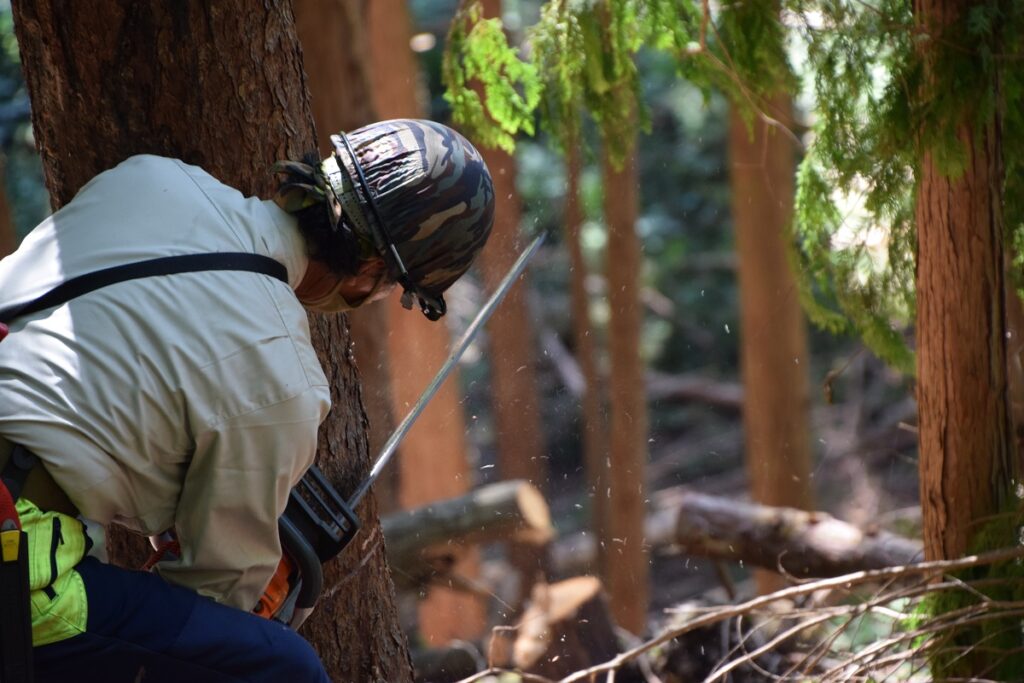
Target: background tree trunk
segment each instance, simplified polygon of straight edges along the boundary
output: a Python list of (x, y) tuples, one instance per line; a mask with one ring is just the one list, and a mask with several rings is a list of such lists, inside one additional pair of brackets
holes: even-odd
[[(740, 327), (741, 363), (744, 391), (743, 413), (746, 465), (752, 499), (766, 505), (813, 510), (808, 412), (809, 405), (807, 336), (804, 320), (787, 254), (787, 234), (792, 215), (795, 165), (792, 142), (780, 131), (756, 118), (751, 130), (735, 106), (730, 113), (729, 150), (733, 217), (739, 263)], [(789, 95), (780, 94), (767, 101), (769, 113), (784, 125), (792, 125), (792, 107)], [(767, 594), (786, 585), (780, 575), (759, 569), (755, 574), (758, 590)]]
[[(412, 508), (466, 493), (474, 484), (467, 457), (468, 447), (459, 376), (455, 370), (442, 386), (400, 447), (398, 499), (401, 507)], [(410, 46), (412, 27), (406, 0), (373, 0), (368, 7), (370, 65), (374, 85), (372, 97), (381, 119), (423, 117), (419, 64)], [(450, 336), (446, 322), (430, 322), (416, 310), (408, 311), (400, 305), (401, 292), (395, 292), (381, 308), (387, 317), (392, 409), (397, 420), (405, 416), (443, 363), (450, 349)], [(485, 606), (478, 597), (436, 586), (418, 606), (419, 633), (428, 644), (437, 645), (456, 639), (472, 639), (481, 636), (486, 622)], [(479, 572), (479, 552), (469, 548), (458, 560), (452, 571), (461, 576), (476, 578)]]
[[(524, 275), (495, 312), (487, 328), (492, 387), (492, 406), (500, 476), (505, 479), (526, 479), (543, 491), (547, 489), (547, 475), (545, 441), (539, 406), (540, 397), (535, 374), (536, 339), (528, 308), (526, 276)], [(484, 281), (489, 291), (493, 291), (525, 246), (520, 238), (521, 211), (516, 183), (517, 168), (514, 157), (500, 150), (480, 149), (494, 181), (496, 208), (494, 226), (488, 242), (479, 259)], [(511, 544), (510, 559), (527, 583), (543, 570), (541, 556), (534, 547)], [(484, 17), (501, 17), (501, 0), (483, 0)]]
[[(1007, 404), (1006, 355), (1003, 268), (1002, 168), (998, 120), (979, 126), (965, 121), (958, 133), (967, 150), (965, 169), (956, 179), (944, 174), (930, 153), (923, 158), (916, 208), (918, 243), (917, 279), (918, 317), (917, 325), (920, 483), (926, 559), (959, 558), (969, 549), (973, 535), (981, 530), (976, 521), (1000, 511), (1002, 504), (1008, 501), (1015, 472), (1012, 433)], [(965, 1), (916, 0), (914, 10), (927, 35), (938, 36), (953, 22), (962, 22), (972, 3)]]
[(606, 273), (608, 282), (610, 375), (609, 380), (609, 429), (608, 512), (607, 527), (610, 540), (604, 571), (613, 615), (619, 625), (637, 634), (645, 632), (649, 590), (648, 550), (644, 540), (645, 494), (645, 471), (647, 459), (647, 416), (644, 361), (641, 356), (641, 333), (643, 318), (640, 300), (640, 282), (642, 271), (642, 250), (636, 230), (638, 183), (635, 157), (628, 155), (621, 170), (615, 169), (605, 152), (603, 163), (604, 209), (608, 232)]
[(1024, 304), (1017, 290), (1017, 281), (1013, 276), (1011, 259), (1008, 254), (1005, 260), (1004, 277), (1007, 339), (1007, 394), (1009, 398), (1009, 409), (1016, 459), (1017, 472), (1022, 470), (1021, 458), (1024, 453)]
[[(175, 157), (199, 166), (248, 195), (270, 197), (277, 181), (267, 170), (277, 159), (296, 158), (315, 148), (312, 120), (290, 2), (270, 2), (257, 5), (241, 0), (225, 0), (214, 7), (194, 0), (163, 5), (116, 0), (79, 3), (56, 0), (17, 0), (12, 4), (26, 81), (33, 104), (34, 130), (54, 208), (64, 205), (87, 180), (131, 155), (144, 152)], [(328, 597), (322, 601), (305, 629), (334, 680), (410, 681), (411, 671), (404, 637), (399, 628), (373, 497), (369, 495), (359, 511), (365, 525), (360, 541), (324, 570)], [(351, 491), (368, 469), (365, 416), (348, 346), (348, 329), (342, 316), (314, 316), (311, 321), (313, 338), (332, 389), (333, 410), (321, 430), (318, 462), (339, 489)]]
[(578, 145), (573, 145), (566, 154), (567, 180), (565, 207), (565, 220), (566, 240), (570, 261), (570, 289), (574, 350), (585, 384), (581, 402), (580, 428), (590, 507), (590, 526), (598, 541), (596, 566), (592, 571), (601, 572), (605, 565), (605, 552), (611, 542), (607, 527), (608, 504), (607, 487), (608, 467), (607, 428), (602, 385), (597, 356), (598, 347), (590, 314), (590, 301), (586, 286), (587, 268), (582, 249), (581, 234), (584, 216), (580, 195), (581, 151)]

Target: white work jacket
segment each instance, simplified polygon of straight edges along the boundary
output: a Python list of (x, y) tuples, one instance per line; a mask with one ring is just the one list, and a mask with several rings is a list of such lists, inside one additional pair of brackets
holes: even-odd
[(276, 525), (291, 488), (313, 461), (318, 427), (330, 408), (328, 384), (312, 347), (305, 310), (293, 294), (309, 263), (294, 219), (271, 202), (244, 197), (195, 166), (156, 156), (135, 156), (90, 181), (68, 205), (36, 227), (14, 254), (0, 261), (0, 308), (32, 299), (74, 276), (113, 266), (170, 255), (216, 252), (249, 252), (269, 256), (287, 266), (289, 286), (269, 276), (246, 272), (201, 272), (148, 278), (115, 284), (12, 323), (10, 335), (0, 343), (0, 434), (33, 450), (86, 518), (102, 523), (116, 522), (147, 535), (175, 527), (181, 544), (181, 560), (159, 565), (163, 578), (244, 610), (252, 609), (274, 571), (281, 555)]

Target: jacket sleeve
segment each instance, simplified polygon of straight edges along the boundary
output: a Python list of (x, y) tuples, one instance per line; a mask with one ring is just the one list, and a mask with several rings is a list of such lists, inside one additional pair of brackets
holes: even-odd
[(312, 387), (292, 398), (233, 418), (198, 436), (195, 451), (186, 473), (175, 518), (175, 527), (181, 547), (180, 560), (159, 563), (158, 572), (169, 582), (188, 587), (219, 602), (248, 611), (254, 607), (282, 557), (276, 524), (286, 505), (290, 489), (313, 461), (315, 453), (318, 427), (329, 406), (324, 387)]

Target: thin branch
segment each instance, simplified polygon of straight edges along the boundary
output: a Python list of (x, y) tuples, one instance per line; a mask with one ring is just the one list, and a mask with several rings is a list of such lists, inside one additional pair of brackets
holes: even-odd
[(932, 575), (953, 572), (972, 567), (1024, 557), (1024, 547), (1016, 547), (948, 561), (933, 561), (895, 567), (864, 571), (790, 587), (765, 596), (760, 596), (739, 605), (707, 613), (675, 628), (669, 629), (639, 646), (633, 648), (602, 664), (582, 670), (562, 679), (560, 683), (576, 683), (584, 681), (593, 675), (616, 669), (640, 655), (694, 630), (720, 622), (762, 607), (776, 601), (804, 596), (820, 590), (847, 587), (857, 584), (869, 583), (906, 575)]
[(826, 614), (801, 622), (795, 626), (788, 629), (758, 648), (737, 659), (731, 661), (726, 665), (713, 671), (711, 675), (706, 678), (704, 683), (711, 683), (720, 679), (724, 680), (729, 673), (741, 666), (774, 649), (775, 647), (805, 630), (833, 618), (831, 614)]

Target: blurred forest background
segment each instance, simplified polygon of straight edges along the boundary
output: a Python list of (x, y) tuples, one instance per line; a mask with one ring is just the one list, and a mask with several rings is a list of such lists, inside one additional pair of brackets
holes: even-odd
[[(786, 572), (819, 577), (922, 559), (914, 380), (896, 356), (883, 363), (848, 326), (809, 324), (799, 309), (805, 286), (790, 271), (800, 262), (790, 231), (795, 173), (817, 119), (806, 47), (786, 43), (786, 60), (805, 78), (767, 118), (736, 110), (728, 90), (681, 77), (678, 60), (657, 50), (636, 53), (637, 93), (650, 123), (618, 167), (593, 120), (580, 125), (568, 156), (548, 130), (516, 137), (513, 154), (490, 149), (486, 156), (497, 186), (499, 221), (481, 264), (449, 294), (448, 332), (424, 332), (393, 302), (350, 315), (374, 451), (418, 395), (456, 337), (530, 238), (544, 231), (550, 236), (521, 285), (460, 363), (457, 387), (450, 382), (402, 448), (402, 462), (376, 492), (383, 512), (393, 515), (509, 480), (528, 480), (542, 497), (540, 504), (519, 490), (522, 523), (505, 544), (484, 533), (415, 549), (416, 558), (403, 565), (392, 557), (402, 616), (421, 680), (454, 680), (490, 663), (556, 678), (594, 664), (685, 614), (751, 598), (792, 583), (775, 572), (786, 553), (798, 557)], [(350, 108), (332, 113), (332, 91), (369, 99), (377, 118), (420, 116), (455, 125), (444, 82), (446, 40), (461, 4), (453, 0), (373, 0), (355, 13), (359, 79), (323, 69), (325, 46), (311, 38), (324, 14), (305, 21), (302, 1), (295, 4), (320, 142), (333, 130), (365, 123)], [(0, 15), (0, 132), (6, 205), (0, 206), (0, 249), (11, 249), (49, 210), (9, 6)], [(716, 626), (699, 638), (657, 651), (664, 680), (702, 680), (733, 655), (762, 646), (775, 635), (737, 641)], [(602, 649), (578, 624), (592, 622), (590, 585), (563, 581), (582, 574), (602, 578), (618, 645)], [(513, 46), (541, 19), (541, 0), (484, 2), (486, 16), (499, 16)], [(906, 615), (884, 612), (836, 631), (829, 645), (850, 650), (897, 631)], [(492, 637), (492, 627), (513, 624), (529, 609), (542, 611), (550, 629), (531, 653), (521, 634)], [(779, 644), (775, 660), (751, 658), (723, 680), (766, 680), (765, 666), (778, 674), (791, 665)], [(423, 534), (413, 519), (413, 531), (385, 523), (385, 533)], [(784, 518), (779, 509), (819, 511), (809, 516)], [(733, 536), (714, 538), (720, 515)], [(679, 520), (680, 509), (697, 521), (688, 532)], [(814, 525), (827, 528), (824, 541), (812, 539)], [(906, 327), (893, 325), (896, 338), (912, 339)], [(872, 538), (884, 541), (882, 550), (864, 550)]]

